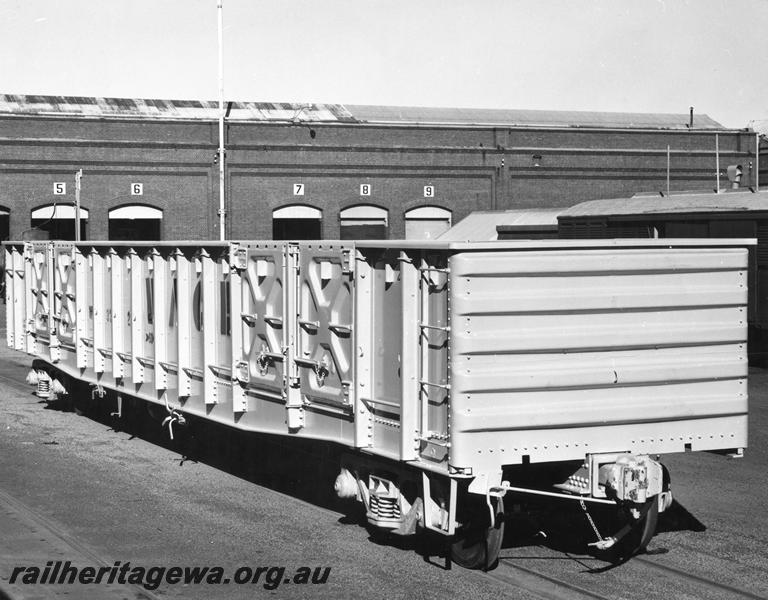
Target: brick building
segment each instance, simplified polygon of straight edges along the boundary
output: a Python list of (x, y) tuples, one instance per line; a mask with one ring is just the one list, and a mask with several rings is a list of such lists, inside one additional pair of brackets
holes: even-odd
[[(755, 186), (758, 136), (750, 130), (728, 130), (707, 116), (502, 110), (476, 110), (256, 103), (229, 103), (226, 118), (226, 235), (229, 239), (403, 237), (433, 237), (474, 210), (566, 207), (590, 199), (628, 197), (639, 191), (666, 190), (668, 145), (671, 190), (712, 189), (716, 184), (716, 144), (723, 187), (728, 165), (742, 165), (741, 186)], [(0, 95), (0, 237), (18, 239), (47, 231), (56, 237), (74, 237), (75, 173), (82, 168), (81, 201), (84, 239), (218, 239), (218, 110), (214, 102)], [(759, 161), (763, 181), (768, 185), (768, 154)]]

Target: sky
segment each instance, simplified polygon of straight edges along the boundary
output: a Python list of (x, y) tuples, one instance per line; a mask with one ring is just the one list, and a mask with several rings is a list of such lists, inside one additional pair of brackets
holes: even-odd
[[(224, 93), (226, 100), (454, 107), (638, 112), (687, 114), (690, 106), (728, 127), (768, 126), (768, 0), (223, 0)], [(0, 93), (145, 98), (218, 100), (217, 0), (0, 0)]]

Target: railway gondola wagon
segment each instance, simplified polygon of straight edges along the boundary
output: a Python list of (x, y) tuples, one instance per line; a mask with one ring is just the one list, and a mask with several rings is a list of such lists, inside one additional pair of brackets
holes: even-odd
[(595, 523), (595, 548), (622, 559), (644, 548), (654, 533), (657, 515), (670, 505), (669, 477), (658, 456), (689, 450), (741, 454), (747, 443), (747, 240), (541, 240), (479, 243), (423, 242), (172, 242), (158, 243), (40, 242), (6, 244), (7, 343), (37, 358), (31, 378), (41, 396), (61, 394), (84, 381), (103, 402), (130, 396), (166, 410), (168, 427), (192, 415), (244, 430), (282, 436), (287, 449), (297, 436), (328, 441), (344, 446), (344, 460), (335, 485), (338, 495), (363, 502), (369, 525), (406, 535), (425, 529), (447, 536), (455, 562), (471, 568), (492, 568), (498, 559), (504, 527), (504, 496), (576, 500), (589, 515), (597, 505), (610, 508), (614, 530)]

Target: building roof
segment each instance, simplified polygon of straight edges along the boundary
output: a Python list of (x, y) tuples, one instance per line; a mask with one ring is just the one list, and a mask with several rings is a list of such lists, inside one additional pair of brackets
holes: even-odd
[[(227, 120), (243, 121), (350, 122), (381, 124), (457, 125), (492, 126), (669, 129), (688, 130), (689, 114), (621, 113), (604, 112), (410, 107), (301, 103), (227, 102)], [(0, 94), (0, 114), (58, 116), (174, 119), (195, 120), (214, 120), (219, 118), (218, 102), (194, 100), (142, 99)], [(693, 129), (726, 129), (706, 115), (694, 115)]]
[[(504, 109), (477, 109), (379, 106), (368, 105), (346, 105), (347, 109), (359, 120), (378, 123), (462, 124), (516, 126), (522, 126), (608, 128), (637, 128), (688, 129), (690, 116), (685, 114), (628, 113), (616, 112), (564, 111)], [(694, 115), (693, 129), (723, 129), (723, 126), (706, 115)]]
[(666, 214), (695, 212), (702, 213), (721, 212), (768, 211), (768, 191), (754, 192), (744, 191), (717, 194), (713, 193), (697, 193), (665, 197), (657, 196), (641, 196), (630, 198), (593, 200), (581, 203), (560, 212), (559, 218), (608, 217), (612, 216)]
[[(219, 118), (218, 102), (211, 101), (74, 97), (49, 96), (0, 95), (0, 113), (53, 116), (115, 117), (202, 120), (215, 120)], [(234, 102), (227, 105), (227, 120), (282, 121), (355, 121), (343, 106), (332, 104)]]
[(561, 212), (558, 208), (553, 210), (523, 209), (521, 210), (493, 211), (478, 211), (471, 213), (437, 238), (442, 241), (489, 241), (498, 239), (497, 228), (553, 229), (557, 228), (557, 215)]

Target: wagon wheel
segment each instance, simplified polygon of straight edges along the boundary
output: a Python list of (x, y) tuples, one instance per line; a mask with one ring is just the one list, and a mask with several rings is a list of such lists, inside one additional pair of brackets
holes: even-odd
[(490, 519), (486, 505), (477, 503), (472, 513), (468, 515), (467, 520), (459, 529), (452, 540), (450, 549), (452, 561), (461, 566), (468, 569), (482, 569), (486, 571), (493, 569), (497, 566), (504, 533), (504, 526), (503, 515), (504, 509), (503, 500), (500, 496), (497, 500), (496, 512), (497, 516), (495, 526), (491, 526)]
[[(616, 545), (611, 551), (609, 558), (612, 562), (623, 562), (635, 555), (643, 553), (656, 532), (658, 521), (660, 496), (655, 496), (640, 506), (641, 518), (636, 521), (629, 516), (626, 509), (619, 508), (618, 526), (631, 527), (629, 531)], [(671, 488), (671, 479), (669, 471), (666, 466), (662, 464), (662, 492), (669, 492)]]
[(605, 558), (611, 562), (618, 563), (624, 562), (633, 556), (644, 552), (648, 544), (655, 534), (658, 522), (659, 498), (655, 495), (640, 507), (641, 517), (636, 520), (631, 517), (625, 507), (620, 507), (616, 515), (615, 522), (618, 529), (616, 536), (621, 536), (614, 546), (607, 550)]

